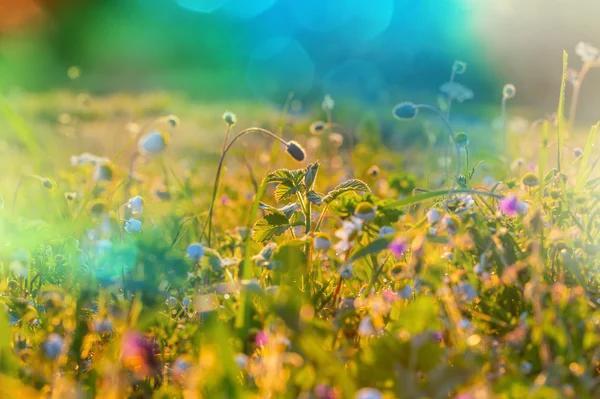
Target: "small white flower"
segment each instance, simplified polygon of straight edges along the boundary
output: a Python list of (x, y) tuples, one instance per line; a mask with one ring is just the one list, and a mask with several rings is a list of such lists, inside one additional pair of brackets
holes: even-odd
[(374, 327), (371, 320), (371, 317), (367, 315), (362, 318), (359, 324), (357, 333), (362, 336), (369, 337), (375, 335), (376, 335), (377, 332)]
[(142, 222), (134, 218), (131, 218), (125, 222), (125, 230), (129, 233), (136, 233), (140, 231), (142, 227)]
[(335, 232), (335, 236), (341, 240), (335, 246), (336, 252), (341, 253), (346, 251), (350, 249), (356, 239), (360, 234), (362, 230), (362, 226), (363, 222), (360, 218), (352, 217), (350, 221), (344, 221), (342, 227)]
[(397, 293), (403, 299), (407, 300), (411, 298), (413, 294), (413, 291), (409, 284), (407, 285)]
[(187, 256), (194, 260), (198, 261), (204, 254), (204, 250), (203, 246), (199, 243), (193, 243), (189, 245), (188, 245), (186, 249)]
[(434, 224), (438, 222), (441, 218), (441, 214), (440, 213), (437, 209), (433, 208), (432, 208), (427, 212), (426, 216), (430, 224)]
[(159, 153), (163, 151), (166, 147), (168, 143), (165, 135), (158, 130), (154, 130), (147, 133), (141, 137), (138, 143), (138, 149), (142, 154), (147, 155), (151, 155)]
[(525, 215), (528, 213), (529, 209), (529, 204), (521, 201), (518, 205), (518, 211), (521, 215)]
[(331, 246), (331, 241), (325, 236), (318, 236), (314, 238), (314, 240), (313, 245), (317, 251), (324, 251), (324, 252), (329, 250)]
[(348, 264), (343, 266), (342, 267), (340, 270), (340, 274), (343, 279), (348, 279), (352, 278), (353, 274), (353, 268), (352, 264)]
[(583, 62), (595, 62), (598, 58), (600, 54), (600, 50), (586, 42), (578, 42), (575, 48), (575, 53), (580, 56)]
[(382, 237), (383, 237), (397, 233), (396, 232), (396, 230), (390, 226), (382, 226), (379, 231), (379, 236)]
[(322, 108), (326, 111), (332, 111), (335, 105), (335, 102), (332, 97), (328, 94), (326, 95), (325, 96), (322, 104)]
[(454, 258), (454, 256), (452, 252), (444, 252), (441, 257), (441, 258), (445, 259), (449, 261), (452, 261)]
[(131, 198), (130, 198), (127, 203), (127, 207), (130, 209), (133, 215), (137, 215), (142, 213), (143, 209), (144, 199), (140, 196), (136, 196)]
[(172, 308), (176, 306), (177, 304), (177, 300), (174, 296), (170, 296), (167, 300), (166, 302), (168, 306)]
[(191, 298), (186, 296), (186, 297), (183, 298), (182, 303), (182, 304), (184, 308), (188, 308), (191, 304)]
[(447, 82), (440, 86), (440, 91), (444, 94), (449, 98), (454, 99), (460, 103), (473, 98), (474, 94), (472, 90), (461, 84), (456, 82)]
[(355, 395), (355, 399), (383, 399), (383, 397), (382, 393), (378, 390), (374, 388), (363, 388), (359, 390), (358, 390)]

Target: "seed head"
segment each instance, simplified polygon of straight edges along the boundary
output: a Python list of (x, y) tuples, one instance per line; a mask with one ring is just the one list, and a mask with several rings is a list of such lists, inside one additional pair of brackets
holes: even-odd
[(41, 181), (43, 186), (48, 189), (53, 189), (55, 186), (55, 184), (51, 179), (47, 178), (42, 178), (42, 180)]
[(230, 126), (232, 126), (236, 124), (237, 122), (237, 116), (233, 113), (228, 111), (224, 113), (222, 117), (225, 122)]
[(467, 63), (462, 61), (456, 60), (453, 65), (453, 70), (455, 74), (464, 74), (466, 71), (467, 67)]
[(418, 107), (414, 103), (410, 102), (403, 102), (396, 105), (393, 109), (393, 116), (397, 119), (402, 120), (406, 120), (413, 119), (417, 116), (418, 112)]
[(516, 87), (512, 84), (505, 84), (502, 91), (503, 95), (503, 96), (505, 99), (509, 99), (513, 98), (516, 94)]
[(374, 177), (376, 177), (380, 175), (380, 169), (377, 165), (373, 165), (373, 166), (369, 168), (368, 172), (367, 172), (369, 176)]
[(469, 139), (468, 135), (464, 132), (457, 132), (454, 138), (456, 145), (460, 148), (466, 148), (469, 144)]
[(301, 162), (305, 159), (306, 155), (305, 151), (301, 145), (298, 142), (294, 141), (290, 141), (287, 146), (287, 153), (293, 157), (296, 161)]
[(530, 172), (525, 174), (522, 179), (523, 184), (528, 187), (534, 187), (538, 185), (539, 184), (539, 180), (537, 176), (533, 173)]
[(573, 150), (574, 157), (578, 158), (583, 155), (583, 150), (580, 148), (578, 147)]
[(180, 119), (175, 115), (169, 115), (167, 118), (167, 120), (170, 126), (174, 128), (178, 127), (180, 124)]
[(314, 135), (318, 135), (322, 134), (325, 130), (326, 126), (325, 122), (321, 121), (316, 121), (311, 124), (309, 128), (310, 133)]

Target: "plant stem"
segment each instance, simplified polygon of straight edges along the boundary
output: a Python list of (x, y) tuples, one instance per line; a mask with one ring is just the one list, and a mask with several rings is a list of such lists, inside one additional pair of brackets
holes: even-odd
[(256, 127), (251, 127), (240, 132), (226, 145), (224, 145), (223, 150), (218, 165), (213, 187), (213, 193), (209, 210), (209, 214), (201, 233), (201, 236), (208, 224), (208, 238), (207, 236), (208, 245), (210, 248), (212, 235), (212, 220), (218, 185), (220, 180), (220, 176), (225, 157), (235, 142), (241, 137), (252, 132), (262, 133), (278, 141), (287, 146), (288, 142), (282, 139), (268, 130)]

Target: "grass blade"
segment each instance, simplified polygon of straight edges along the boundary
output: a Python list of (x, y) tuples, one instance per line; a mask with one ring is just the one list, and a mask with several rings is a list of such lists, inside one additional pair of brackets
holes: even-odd
[(585, 184), (585, 177), (586, 173), (587, 165), (589, 161), (592, 149), (594, 145), (597, 134), (600, 127), (600, 121), (592, 127), (588, 136), (583, 152), (580, 162), (579, 168), (576, 181), (575, 192), (581, 192)]
[(564, 142), (564, 100), (565, 96), (566, 80), (568, 61), (568, 57), (567, 52), (563, 50), (563, 67), (561, 81), (561, 85), (557, 115), (558, 128), (557, 131), (558, 135), (557, 158), (557, 166), (559, 173), (561, 170), (561, 161), (562, 153)]

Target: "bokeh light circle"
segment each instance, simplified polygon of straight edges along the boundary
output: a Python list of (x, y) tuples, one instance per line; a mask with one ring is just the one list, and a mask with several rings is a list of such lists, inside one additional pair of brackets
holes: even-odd
[(290, 92), (294, 92), (298, 97), (304, 95), (310, 91), (314, 84), (315, 67), (310, 57), (304, 48), (295, 40), (288, 37), (275, 37), (267, 40), (255, 48), (250, 57), (247, 72), (248, 83), (254, 94), (260, 97), (277, 102), (284, 100)]
[(387, 91), (387, 84), (379, 68), (375, 64), (362, 60), (359, 59), (355, 60), (350, 60), (340, 64), (330, 70), (323, 79), (323, 89), (334, 97), (359, 99), (365, 101), (373, 103), (380, 102)]
[(177, 0), (177, 4), (182, 7), (189, 10), (201, 13), (210, 13), (220, 8), (231, 1), (229, 0)]
[(243, 19), (251, 19), (259, 15), (273, 7), (278, 0), (231, 0), (223, 7), (223, 11), (231, 16)]

